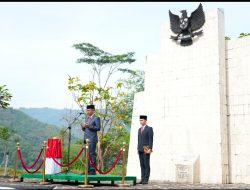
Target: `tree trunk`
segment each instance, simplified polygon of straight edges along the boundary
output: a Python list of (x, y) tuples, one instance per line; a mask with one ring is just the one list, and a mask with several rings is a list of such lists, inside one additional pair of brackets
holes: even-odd
[(98, 168), (102, 170), (103, 172), (104, 167), (103, 152), (102, 142), (100, 141), (99, 141), (97, 146), (98, 148), (98, 154), (97, 159), (98, 157), (97, 162)]
[(4, 172), (4, 176), (8, 176), (8, 162), (9, 158), (9, 154), (7, 151), (5, 158), (5, 163)]

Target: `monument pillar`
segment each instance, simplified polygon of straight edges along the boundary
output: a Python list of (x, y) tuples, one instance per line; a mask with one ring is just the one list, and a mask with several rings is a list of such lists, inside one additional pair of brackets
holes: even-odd
[(205, 183), (228, 183), (229, 176), (228, 165), (228, 147), (226, 81), (225, 50), (224, 15), (223, 10), (218, 9), (205, 12), (205, 23), (202, 28), (203, 30), (203, 35), (193, 38), (193, 45), (182, 47), (170, 38), (171, 32), (169, 23), (162, 24), (161, 34), (161, 48), (159, 53), (146, 55), (145, 66), (145, 91), (135, 94), (128, 160), (127, 171), (127, 175), (134, 175), (141, 179), (139, 159), (137, 152), (137, 137), (139, 126), (139, 115), (144, 114), (148, 116), (148, 125), (153, 127), (154, 135), (153, 153), (151, 155), (151, 169), (150, 180), (165, 181), (169, 181), (176, 182), (178, 177), (187, 175), (177, 175), (178, 169), (181, 163), (194, 162), (194, 178), (196, 182)]

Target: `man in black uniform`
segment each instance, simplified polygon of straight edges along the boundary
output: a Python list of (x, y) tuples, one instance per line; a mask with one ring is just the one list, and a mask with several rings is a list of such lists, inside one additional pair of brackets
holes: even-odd
[(140, 115), (140, 124), (141, 126), (138, 131), (138, 145), (137, 147), (140, 161), (141, 173), (141, 182), (140, 180), (139, 184), (148, 184), (148, 182), (150, 174), (150, 155), (152, 151), (153, 147), (153, 128), (147, 125), (147, 116), (145, 115)]
[[(87, 116), (85, 120), (85, 123), (81, 123), (82, 130), (85, 132), (84, 137), (84, 143), (86, 143), (86, 139), (88, 139), (90, 140), (89, 149), (90, 156), (92, 157), (95, 164), (96, 164), (96, 145), (98, 141), (97, 131), (100, 131), (101, 127), (100, 117), (96, 116), (95, 113), (95, 106), (93, 105), (88, 105), (86, 110)], [(96, 175), (95, 167), (94, 169), (91, 164), (89, 160), (88, 165), (88, 174), (91, 175)]]

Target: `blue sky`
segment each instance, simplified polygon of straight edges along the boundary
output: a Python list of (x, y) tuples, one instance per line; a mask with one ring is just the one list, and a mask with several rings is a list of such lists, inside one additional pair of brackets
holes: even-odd
[[(130, 67), (134, 69), (144, 69), (144, 62), (145, 56), (149, 53), (154, 53), (159, 51), (160, 43), (160, 27), (162, 23), (169, 22), (168, 12), (169, 8), (173, 13), (178, 14), (180, 10), (186, 9), (189, 14), (198, 7), (199, 2), (187, 2), (183, 3), (179, 2), (24, 2), (20, 3), (16, 2), (0, 2), (0, 84), (6, 84), (13, 95), (11, 106), (15, 108), (24, 107), (40, 107), (65, 108), (76, 107), (73, 101), (70, 93), (67, 89), (67, 83), (68, 75), (74, 76), (78, 76), (86, 82), (89, 80), (89, 68), (84, 64), (78, 64), (74, 62), (82, 55), (71, 46), (76, 43), (88, 42), (99, 47), (104, 50), (114, 54), (134, 51), (137, 61)], [(206, 2), (202, 5), (205, 11), (218, 8), (223, 8), (225, 17), (225, 35), (235, 38), (242, 32), (250, 33), (250, 24), (247, 22), (250, 17), (250, 2)], [(118, 79), (118, 76), (114, 76), (113, 80)]]

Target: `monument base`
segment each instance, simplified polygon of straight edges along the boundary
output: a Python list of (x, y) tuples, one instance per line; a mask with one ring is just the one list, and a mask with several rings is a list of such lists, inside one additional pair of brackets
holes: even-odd
[(44, 181), (46, 182), (41, 182), (38, 184), (43, 185), (47, 185), (51, 183), (49, 182), (48, 182)]
[(9, 182), (21, 182), (21, 179), (18, 178), (16, 179), (11, 178), (13, 179), (9, 179)]
[(117, 186), (122, 187), (130, 187), (132, 185), (128, 184), (124, 183), (125, 184), (117, 184)]
[(78, 187), (85, 188), (94, 188), (94, 185), (88, 185), (90, 184), (86, 185), (78, 185)]

